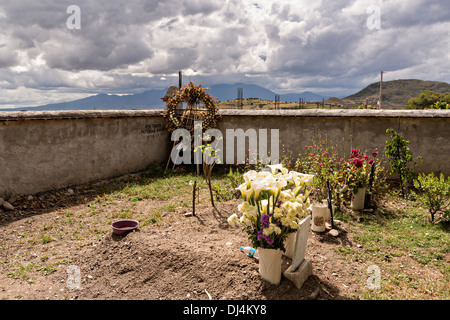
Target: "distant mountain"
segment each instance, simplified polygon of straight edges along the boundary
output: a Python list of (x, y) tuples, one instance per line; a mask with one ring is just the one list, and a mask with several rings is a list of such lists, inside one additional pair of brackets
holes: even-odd
[(116, 95), (100, 94), (77, 100), (66, 102), (45, 105), (34, 107), (30, 107), (14, 109), (0, 109), (2, 111), (15, 111), (19, 110), (36, 111), (68, 110), (114, 110), (148, 109), (154, 109), (161, 108), (166, 104), (160, 99), (164, 96), (166, 89), (162, 90), (150, 90), (138, 94), (124, 95)]
[[(412, 79), (400, 79), (402, 80), (383, 81), (382, 86), (382, 102), (383, 108), (402, 109), (406, 104), (410, 98), (415, 97), (425, 90), (429, 90), (440, 93), (450, 92), (450, 84), (445, 82), (431, 81), (427, 81)], [(369, 85), (360, 91), (343, 99), (354, 101), (356, 103), (363, 103), (365, 99), (368, 99), (368, 104), (376, 105), (379, 99), (380, 87), (380, 82), (376, 82)]]
[[(218, 98), (219, 101), (224, 101), (237, 99), (237, 89), (242, 87), (243, 93), (243, 99), (252, 98), (258, 98), (264, 100), (270, 100), (274, 102), (276, 93), (272, 91), (257, 85), (249, 84), (238, 83), (236, 84), (227, 84), (213, 85), (208, 91), (212, 96)], [(289, 94), (280, 94), (280, 101), (291, 102), (298, 102), (300, 97), (307, 101), (322, 101), (322, 99), (326, 99), (330, 97), (328, 97), (317, 94), (310, 92), (304, 92), (296, 94), (291, 93)]]
[[(121, 110), (144, 109), (160, 109), (165, 108), (165, 104), (161, 99), (165, 94), (168, 88), (159, 90), (149, 90), (138, 94), (122, 95), (97, 94), (89, 97), (73, 101), (50, 104), (33, 107), (24, 107), (12, 109), (0, 109), (0, 111), (16, 111), (20, 110), (33, 111), (72, 110)], [(272, 91), (257, 85), (238, 83), (233, 85), (228, 84), (214, 85), (207, 89), (207, 92), (220, 101), (232, 100), (237, 98), (237, 88), (243, 88), (243, 98), (257, 98), (265, 100), (275, 100), (276, 93)], [(294, 102), (298, 102), (300, 97), (307, 101), (321, 101), (328, 98), (311, 92), (304, 92), (297, 94), (286, 94), (280, 95), (280, 101)]]

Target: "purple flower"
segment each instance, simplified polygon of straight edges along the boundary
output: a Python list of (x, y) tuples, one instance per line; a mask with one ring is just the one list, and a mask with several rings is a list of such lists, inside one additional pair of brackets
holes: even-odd
[[(262, 233), (264, 232), (260, 231), (259, 230), (257, 238), (259, 240), (257, 241), (265, 240), (266, 243), (270, 246), (272, 243), (273, 245), (274, 240), (268, 236)], [(262, 244), (261, 247), (264, 247), (264, 244)]]
[(283, 200), (278, 200), (276, 204), (276, 207), (279, 208), (281, 207), (282, 201)]
[(269, 226), (270, 224), (270, 220), (269, 222), (270, 216), (271, 215), (263, 214), (260, 219), (262, 228), (265, 228)]

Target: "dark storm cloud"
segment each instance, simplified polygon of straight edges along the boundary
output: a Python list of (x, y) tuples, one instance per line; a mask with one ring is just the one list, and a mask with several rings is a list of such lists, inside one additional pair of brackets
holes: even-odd
[[(16, 101), (14, 87), (48, 91), (58, 88), (58, 95), (63, 91), (94, 92), (102, 90), (132, 92), (141, 89), (165, 86), (176, 79), (176, 72), (181, 69), (187, 77), (215, 83), (242, 81), (257, 83), (274, 90), (297, 91), (303, 88), (314, 88), (318, 90), (362, 87), (378, 79), (380, 70), (388, 71), (387, 77), (418, 78), (449, 81), (449, 76), (443, 70), (450, 69), (449, 43), (450, 9), (446, 0), (438, 1), (361, 1), (327, 0), (319, 1), (293, 0), (277, 1), (219, 0), (213, 1), (191, 0), (150, 1), (146, 0), (91, 1), (85, 0), (38, 1), (31, 0), (0, 1), (0, 92)], [(69, 30), (66, 25), (69, 15), (66, 11), (69, 5), (79, 5), (81, 12), (81, 30)], [(377, 6), (380, 10), (380, 29), (368, 29), (369, 6)]]

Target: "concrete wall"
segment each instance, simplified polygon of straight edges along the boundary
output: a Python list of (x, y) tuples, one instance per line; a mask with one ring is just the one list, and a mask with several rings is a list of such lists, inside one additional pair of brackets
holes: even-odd
[(336, 146), (339, 154), (345, 158), (349, 157), (351, 148), (355, 148), (370, 152), (378, 148), (379, 154), (384, 156), (384, 147), (390, 135), (385, 133), (388, 128), (395, 129), (410, 142), (409, 146), (415, 157), (422, 156), (424, 161), (418, 165), (418, 170), (426, 173), (433, 172), (442, 172), (450, 177), (450, 112), (446, 110), (347, 110), (304, 109), (306, 110), (272, 110), (268, 111), (238, 110), (223, 110), (219, 127), (224, 133), (226, 128), (259, 129), (279, 129), (280, 135), (280, 154), (289, 149), (293, 158), (297, 158), (300, 153), (305, 153), (305, 146), (326, 141), (329, 146)]
[[(65, 187), (143, 170), (152, 163), (159, 162), (166, 163), (171, 146), (170, 136), (164, 129), (165, 120), (161, 115), (162, 110), (133, 111), (86, 111), (42, 112), (0, 112), (0, 197), (7, 197), (13, 194), (30, 194)], [(336, 145), (341, 156), (348, 157), (352, 147), (370, 151), (376, 148), (383, 154), (385, 142), (389, 137), (385, 130), (389, 128), (399, 129), (401, 134), (411, 142), (410, 147), (415, 156), (421, 156), (425, 159), (418, 169), (424, 172), (442, 172), (450, 176), (449, 158), (450, 154), (450, 112), (444, 110), (428, 111), (404, 110), (316, 110), (222, 110), (218, 128), (225, 134), (227, 129), (280, 129), (280, 153), (290, 149), (293, 159), (305, 150), (305, 145), (327, 140), (329, 145)]]
[(76, 111), (72, 112), (4, 112), (0, 114), (0, 198), (15, 194), (31, 194), (121, 175), (145, 169), (150, 163), (167, 161), (169, 135), (164, 129), (165, 121), (160, 115), (161, 111), (91, 111), (87, 112)]

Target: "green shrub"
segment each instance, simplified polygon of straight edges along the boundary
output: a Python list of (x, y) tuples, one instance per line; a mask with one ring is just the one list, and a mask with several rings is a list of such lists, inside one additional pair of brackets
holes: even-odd
[(339, 196), (337, 195), (338, 187), (338, 173), (341, 171), (343, 159), (339, 157), (335, 146), (328, 146), (326, 142), (320, 142), (305, 146), (305, 152), (298, 157), (295, 163), (294, 168), (295, 171), (308, 174), (314, 174), (314, 177), (312, 185), (314, 190), (312, 190), (311, 195), (317, 202), (327, 198), (327, 180), (329, 181), (330, 189), (332, 192), (333, 199), (338, 202)]
[(450, 93), (446, 93), (442, 94), (429, 90), (425, 90), (416, 97), (411, 98), (406, 104), (405, 109), (448, 109), (446, 104), (450, 102)]
[(244, 182), (243, 175), (237, 168), (234, 172), (231, 167), (230, 170), (225, 179), (223, 179), (214, 182), (213, 187), (214, 193), (216, 197), (217, 201), (226, 201), (240, 198), (240, 191), (235, 189)]
[(387, 156), (391, 169), (391, 174), (395, 173), (399, 175), (402, 196), (406, 196), (409, 192), (409, 188), (408, 185), (412, 183), (416, 176), (415, 168), (417, 165), (417, 159), (422, 159), (419, 157), (414, 160), (413, 154), (408, 145), (410, 141), (405, 140), (403, 136), (402, 136), (393, 129), (387, 129), (386, 132), (391, 135), (391, 139), (386, 141), (385, 150), (386, 158)]
[(442, 172), (439, 177), (435, 177), (434, 173), (427, 175), (423, 174), (419, 174), (417, 180), (414, 180), (414, 186), (423, 193), (417, 194), (417, 196), (420, 202), (431, 214), (431, 220), (433, 223), (435, 214), (440, 211), (444, 212), (445, 209), (449, 206), (450, 190), (450, 177), (445, 178)]

